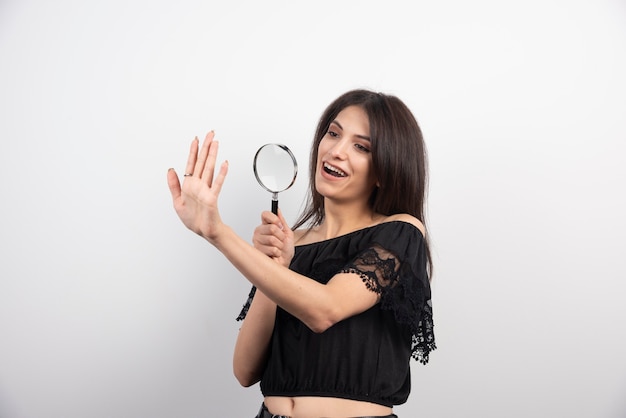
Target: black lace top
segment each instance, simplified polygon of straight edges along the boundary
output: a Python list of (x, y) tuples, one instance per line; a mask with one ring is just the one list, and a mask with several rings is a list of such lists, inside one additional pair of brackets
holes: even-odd
[[(343, 320), (322, 333), (316, 334), (299, 320), (279, 307), (270, 344), (270, 352), (267, 365), (261, 381), (263, 396), (330, 396), (377, 403), (388, 406), (402, 404), (407, 400), (410, 390), (410, 372), (409, 361), (411, 357), (426, 365), (431, 350), (435, 349), (431, 303), (431, 294), (426, 268), (426, 257), (423, 237), (420, 231), (410, 223), (395, 221), (380, 224), (332, 239), (296, 247), (290, 269), (325, 284), (338, 272), (355, 272), (369, 289), (381, 295), (380, 302), (365, 312)], [(247, 310), (246, 305), (239, 318), (243, 318)]]

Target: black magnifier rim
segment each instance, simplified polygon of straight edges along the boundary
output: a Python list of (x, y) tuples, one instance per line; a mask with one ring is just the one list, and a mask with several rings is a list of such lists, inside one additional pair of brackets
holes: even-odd
[[(278, 143), (267, 143), (260, 147), (255, 154), (253, 162), (253, 170), (257, 181), (261, 186), (261, 187), (269, 192), (274, 193), (279, 193), (288, 189), (294, 184), (297, 176), (298, 170), (298, 166), (297, 161), (294, 155), (291, 151), (286, 145)], [(257, 161), (259, 154), (264, 148), (269, 146), (277, 146), (284, 150), (288, 154), (292, 160), (294, 169), (292, 179), (288, 186), (280, 190), (272, 190), (266, 187), (262, 181), (257, 171)]]

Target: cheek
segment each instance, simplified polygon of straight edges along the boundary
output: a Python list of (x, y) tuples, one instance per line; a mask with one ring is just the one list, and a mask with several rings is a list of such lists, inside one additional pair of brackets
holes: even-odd
[(320, 166), (321, 162), (322, 154), (318, 154), (315, 164), (311, 173), (314, 177), (316, 177), (320, 175)]
[(364, 158), (364, 160), (362, 163), (363, 170), (367, 173), (369, 177), (373, 176), (374, 171), (373, 164), (371, 157), (367, 156), (369, 157)]
[(378, 181), (377, 177), (374, 171), (373, 163), (372, 163), (370, 159), (368, 166), (368, 175), (369, 183), (376, 184)]
[(318, 158), (328, 151), (328, 141), (325, 140), (325, 137), (323, 137), (320, 141), (317, 148), (318, 154)]

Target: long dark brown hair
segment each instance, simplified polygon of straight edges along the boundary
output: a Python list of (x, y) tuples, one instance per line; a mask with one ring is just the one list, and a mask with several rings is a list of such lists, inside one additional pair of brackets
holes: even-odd
[[(344, 108), (355, 105), (361, 107), (367, 114), (369, 121), (371, 148), (374, 173), (378, 183), (369, 200), (370, 207), (373, 211), (387, 216), (404, 213), (410, 214), (426, 225), (425, 214), (425, 202), (427, 187), (427, 154), (421, 130), (414, 115), (402, 101), (394, 96), (361, 89), (357, 89), (345, 93), (332, 102), (323, 113), (317, 126), (310, 154), (309, 177), (309, 192), (304, 210), (295, 223), (294, 230), (304, 225), (311, 227), (320, 225), (324, 219), (324, 197), (316, 191), (315, 180), (319, 144), (327, 132), (331, 123)], [(429, 271), (432, 271), (432, 261), (430, 256), (428, 234), (425, 236)]]

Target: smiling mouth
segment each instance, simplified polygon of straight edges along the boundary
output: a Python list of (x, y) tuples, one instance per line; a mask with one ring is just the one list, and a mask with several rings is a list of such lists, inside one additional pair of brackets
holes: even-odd
[(336, 177), (345, 177), (347, 174), (341, 170), (327, 163), (324, 163), (323, 166), (324, 171), (329, 174)]

